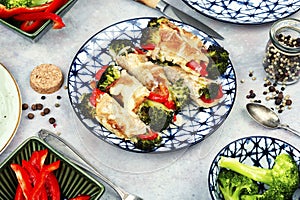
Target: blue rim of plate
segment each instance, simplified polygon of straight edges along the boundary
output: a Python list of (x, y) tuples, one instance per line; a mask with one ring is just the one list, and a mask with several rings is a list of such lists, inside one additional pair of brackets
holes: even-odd
[[(300, 172), (300, 151), (296, 148), (288, 143), (280, 139), (266, 136), (250, 136), (248, 137), (240, 138), (228, 144), (223, 148), (218, 153), (213, 160), (209, 170), (208, 179), (208, 185), (211, 197), (214, 200), (222, 200), (221, 192), (220, 192), (215, 183), (220, 169), (218, 163), (220, 159), (220, 156), (225, 156), (229, 157), (238, 158), (240, 162), (254, 165), (259, 167), (270, 168), (273, 166), (275, 157), (282, 153), (287, 153), (291, 155), (297, 163), (298, 167), (298, 171)], [(260, 190), (264, 190), (266, 189), (263, 184)]]
[[(91, 93), (92, 90), (89, 85), (90, 81), (94, 78), (95, 72), (105, 65), (112, 64), (113, 61), (109, 54), (108, 45), (112, 39), (130, 39), (133, 43), (137, 45), (141, 36), (141, 30), (146, 27), (149, 20), (154, 19), (149, 16), (144, 18), (137, 18), (125, 20), (111, 25), (98, 32), (85, 42), (79, 50), (72, 61), (68, 75), (68, 93), (71, 104), (77, 116), (87, 129), (101, 139), (111, 144), (124, 150), (141, 153), (145, 153), (150, 152), (136, 148), (132, 142), (127, 140), (121, 139), (114, 134), (110, 132), (101, 125), (96, 120), (86, 116), (80, 111), (81, 96), (86, 93)], [(227, 71), (220, 79), (223, 88), (224, 100), (214, 107), (206, 109), (200, 108), (193, 103), (189, 104), (177, 116), (177, 118), (182, 118), (184, 123), (180, 126), (173, 124), (161, 134), (163, 140), (161, 146), (150, 151), (156, 153), (173, 151), (185, 148), (200, 142), (219, 128), (228, 116), (233, 106), (236, 95), (236, 77), (234, 69), (230, 61)], [(201, 31), (187, 24), (172, 20), (176, 24), (198, 36), (208, 47), (211, 44), (219, 45), (216, 41)]]
[(238, 24), (261, 24), (266, 23), (273, 22), (279, 19), (287, 17), (299, 11), (300, 9), (300, 0), (242, 0), (204, 0), (181, 0), (186, 4), (198, 12), (206, 16), (220, 21), (233, 23)]

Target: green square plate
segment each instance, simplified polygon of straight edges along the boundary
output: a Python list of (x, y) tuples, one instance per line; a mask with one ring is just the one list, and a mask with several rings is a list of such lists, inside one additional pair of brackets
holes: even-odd
[(22, 143), (0, 166), (0, 199), (9, 199), (13, 200), (14, 198), (16, 189), (18, 184), (16, 176), (10, 166), (11, 163), (21, 164), (22, 160), (29, 160), (33, 152), (39, 150), (47, 148), (48, 152), (47, 158), (45, 162), (47, 164), (51, 163), (57, 160), (60, 160), (60, 165), (59, 169), (55, 170), (55, 176), (57, 177), (61, 190), (62, 198), (72, 198), (80, 194), (85, 194), (91, 196), (91, 200), (99, 199), (105, 191), (105, 187), (92, 177), (86, 173), (74, 164), (65, 158), (55, 150), (43, 141), (37, 137), (33, 136)]
[[(0, 19), (0, 23), (4, 25), (6, 27), (10, 29), (27, 39), (33, 42), (35, 42), (39, 40), (52, 26), (52, 21), (50, 20), (46, 21), (39, 29), (32, 33), (28, 33), (18, 28), (19, 24), (19, 22), (11, 19), (7, 19), (7, 20)], [(69, 0), (67, 3), (58, 10), (57, 9), (56, 14), (62, 17), (77, 1), (78, 0)]]

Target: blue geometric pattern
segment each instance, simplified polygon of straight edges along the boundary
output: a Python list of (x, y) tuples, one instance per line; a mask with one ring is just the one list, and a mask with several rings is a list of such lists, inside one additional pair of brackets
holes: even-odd
[[(114, 62), (109, 53), (108, 47), (110, 42), (114, 39), (129, 39), (137, 46), (140, 44), (141, 32), (147, 25), (151, 18), (138, 18), (124, 21), (114, 24), (100, 31), (93, 36), (83, 45), (75, 56), (70, 67), (68, 78), (68, 87), (69, 97), (73, 108), (80, 121), (95, 135), (105, 141), (126, 150), (136, 152), (146, 152), (136, 148), (132, 142), (119, 138), (114, 134), (110, 132), (95, 120), (84, 115), (80, 109), (81, 97), (86, 93), (91, 93), (90, 81), (94, 79), (95, 74), (102, 66), (110, 64)], [(153, 152), (166, 152), (188, 147), (201, 141), (218, 129), (225, 120), (232, 108), (236, 94), (236, 76), (231, 62), (225, 74), (219, 79), (222, 85), (224, 96), (224, 100), (214, 107), (205, 109), (199, 107), (192, 102), (181, 111), (177, 116), (177, 124), (171, 124), (169, 128), (162, 132), (162, 145), (153, 150)], [(217, 42), (204, 33), (188, 25), (174, 21), (174, 23), (199, 37), (207, 47), (212, 44), (219, 45)]]
[[(275, 159), (279, 154), (286, 153), (290, 154), (298, 165), (298, 170), (300, 173), (300, 151), (291, 145), (281, 140), (274, 138), (262, 136), (253, 136), (239, 139), (229, 144), (222, 149), (217, 155), (214, 159), (210, 168), (209, 173), (209, 188), (211, 196), (213, 200), (222, 200), (224, 199), (220, 191), (217, 183), (217, 179), (220, 168), (218, 164), (221, 156), (231, 157), (238, 159), (242, 163), (259, 167), (268, 168), (272, 168), (274, 164)], [(260, 187), (261, 191), (266, 190), (265, 185), (261, 184)]]
[(207, 16), (221, 21), (234, 23), (241, 24), (260, 24), (275, 21), (279, 19), (284, 18), (297, 12), (300, 8), (300, 0), (183, 0), (183, 2), (202, 14)]

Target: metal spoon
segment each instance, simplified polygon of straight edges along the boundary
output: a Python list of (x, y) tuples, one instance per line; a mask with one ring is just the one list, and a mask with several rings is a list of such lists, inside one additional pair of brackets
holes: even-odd
[(272, 129), (279, 128), (284, 129), (289, 131), (299, 136), (300, 136), (300, 132), (297, 131), (289, 127), (289, 125), (281, 123), (279, 118), (277, 114), (272, 110), (265, 106), (261, 104), (253, 103), (248, 103), (246, 106), (248, 112), (253, 119), (258, 123), (268, 128), (274, 128)]
[(39, 137), (66, 157), (71, 161), (80, 167), (97, 176), (104, 181), (109, 185), (118, 193), (122, 200), (143, 200), (142, 198), (135, 195), (127, 192), (118, 186), (116, 185), (109, 179), (103, 175), (95, 168), (75, 149), (63, 139), (57, 135), (45, 129), (41, 129), (38, 133)]

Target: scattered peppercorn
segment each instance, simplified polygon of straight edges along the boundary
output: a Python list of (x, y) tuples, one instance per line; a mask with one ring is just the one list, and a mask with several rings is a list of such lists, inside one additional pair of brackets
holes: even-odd
[(46, 96), (41, 96), (41, 99), (44, 100), (46, 99)]
[(61, 98), (61, 96), (58, 95), (57, 98), (59, 101)]
[(27, 119), (33, 119), (34, 118), (34, 114), (32, 113), (28, 113), (27, 117), (29, 118)]
[(38, 110), (42, 110), (43, 109), (43, 105), (41, 103), (37, 103), (36, 106), (37, 111)]
[(60, 107), (60, 105), (61, 104), (57, 103), (56, 102), (55, 107)]
[(45, 108), (43, 112), (45, 113), (43, 114), (49, 114), (50, 113), (50, 109), (49, 108)]
[(36, 109), (36, 104), (32, 104), (31, 107), (31, 108), (34, 112)]
[(50, 124), (54, 124), (56, 122), (55, 118), (51, 117), (50, 119), (49, 117), (49, 122)]
[(27, 103), (23, 103), (22, 106), (22, 110), (27, 110), (29, 106), (28, 105)]

